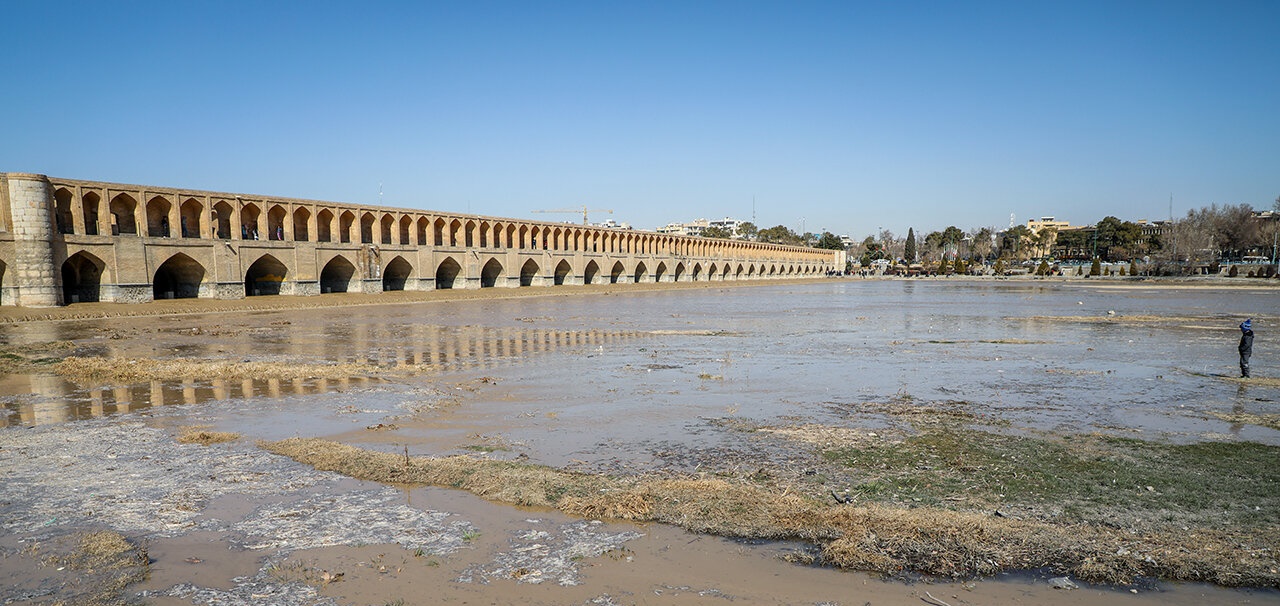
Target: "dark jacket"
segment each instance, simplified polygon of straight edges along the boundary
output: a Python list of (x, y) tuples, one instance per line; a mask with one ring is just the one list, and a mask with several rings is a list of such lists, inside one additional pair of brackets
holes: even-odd
[(1238, 348), (1239, 354), (1243, 356), (1251, 355), (1254, 336), (1253, 330), (1243, 331), (1243, 333)]

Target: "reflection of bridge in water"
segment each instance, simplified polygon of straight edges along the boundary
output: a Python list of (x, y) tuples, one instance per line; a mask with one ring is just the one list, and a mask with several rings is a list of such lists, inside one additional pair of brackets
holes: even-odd
[(321, 293), (619, 283), (750, 280), (809, 277), (844, 269), (844, 251), (491, 217), (228, 193), (52, 178), (37, 174), (0, 173), (0, 304), (40, 307), (90, 301), (141, 302), (167, 298), (236, 298), (274, 294), (317, 295)]
[[(272, 398), (312, 395), (359, 388), (375, 384), (383, 379), (362, 377), (331, 379), (314, 378), (281, 380), (276, 378), (155, 380), (132, 385), (84, 388), (55, 375), (10, 375), (0, 382), (0, 391), (9, 394), (32, 394), (4, 404), (0, 426), (50, 424), (142, 410), (154, 406), (199, 403), (240, 398)], [(451, 370), (476, 370), (534, 363), (540, 354), (607, 347), (648, 336), (642, 332), (471, 327), (418, 326), (405, 333), (388, 326), (374, 331), (355, 331), (356, 339), (336, 343), (347, 350), (329, 357), (326, 362), (367, 364), (388, 368), (430, 367)]]

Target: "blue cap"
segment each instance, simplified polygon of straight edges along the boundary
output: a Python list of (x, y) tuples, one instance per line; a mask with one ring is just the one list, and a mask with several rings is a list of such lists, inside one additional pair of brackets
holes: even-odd
[(1241, 331), (1247, 331), (1251, 330), (1251, 317), (1240, 324)]

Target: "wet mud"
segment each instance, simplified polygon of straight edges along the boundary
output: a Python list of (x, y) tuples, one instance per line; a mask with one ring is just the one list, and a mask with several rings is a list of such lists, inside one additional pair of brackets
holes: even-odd
[[(416, 301), (351, 308), (273, 309), (157, 316), (16, 321), (0, 327), (0, 340), (17, 359), (0, 380), (4, 428), (0, 429), (1, 576), (33, 590), (1, 597), (41, 604), (59, 599), (56, 584), (36, 582), (50, 571), (30, 548), (94, 530), (112, 530), (149, 550), (149, 580), (129, 587), (120, 598), (158, 604), (332, 604), (461, 602), (621, 604), (744, 601), (749, 603), (918, 604), (928, 593), (950, 603), (1280, 603), (1274, 590), (1237, 590), (1145, 580), (1133, 586), (1053, 590), (1048, 570), (942, 582), (905, 574), (889, 578), (796, 563), (822, 559), (804, 542), (734, 541), (656, 524), (610, 522), (490, 503), (460, 491), (361, 482), (263, 451), (257, 441), (319, 437), (375, 451), (430, 457), (463, 455), (605, 475), (655, 474), (750, 478), (766, 473), (776, 485), (846, 498), (859, 473), (815, 464), (815, 448), (899, 443), (938, 423), (1009, 433), (1096, 434), (1178, 445), (1208, 442), (1280, 444), (1274, 421), (1280, 388), (1229, 381), (1234, 363), (1234, 317), (1253, 316), (1258, 326), (1276, 325), (1280, 298), (1273, 289), (1096, 289), (1087, 285), (833, 281), (825, 283), (488, 300)], [(135, 362), (129, 375), (60, 375), (55, 367), (70, 356)], [(1255, 374), (1275, 378), (1279, 348), (1261, 336), (1255, 345)], [(350, 365), (362, 372), (273, 376), (272, 369)], [(192, 429), (236, 439), (181, 442)], [(206, 372), (214, 364), (245, 364), (237, 373)], [(1277, 513), (1269, 511), (1256, 522), (1274, 532)], [(180, 371), (159, 364), (178, 360), (194, 365)]]

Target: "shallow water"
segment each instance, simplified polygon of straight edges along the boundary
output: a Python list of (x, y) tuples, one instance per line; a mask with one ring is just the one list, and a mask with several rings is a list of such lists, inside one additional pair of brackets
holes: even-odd
[[(975, 414), (1011, 421), (1011, 431), (1104, 432), (1170, 441), (1247, 440), (1280, 445), (1280, 431), (1220, 421), (1211, 412), (1277, 413), (1280, 389), (1235, 383), (1237, 324), (1243, 316), (1256, 318), (1255, 376), (1276, 377), (1280, 349), (1266, 336), (1280, 306), (1276, 290), (1127, 288), (1039, 282), (838, 281), (829, 283), (224, 314), (28, 323), (0, 326), (0, 341), (19, 344), (73, 339), (81, 353), (139, 358), (193, 357), (275, 361), (354, 362), (424, 370), (418, 375), (378, 380), (224, 381), (193, 377), (183, 381), (86, 388), (46, 375), (11, 375), (0, 379), (7, 431), (32, 426), (138, 420), (162, 429), (202, 423), (244, 435), (243, 441), (314, 435), (414, 455), (493, 449), (491, 455), (582, 469), (696, 469), (699, 463), (726, 453), (750, 459), (753, 445), (721, 424), (739, 419), (761, 424), (817, 423), (876, 428), (892, 421), (864, 404), (906, 398), (921, 402), (952, 402)], [(695, 603), (719, 593), (767, 602), (778, 599), (768, 583), (748, 580), (758, 574), (810, 579), (804, 597), (809, 602), (864, 603), (838, 595), (842, 583), (867, 584), (866, 576), (797, 567), (771, 559), (776, 546), (752, 546), (653, 530), (618, 542), (646, 555), (648, 564), (620, 567), (621, 581), (601, 572), (621, 566), (616, 561), (593, 563), (616, 591), (647, 591), (669, 603)], [(486, 513), (490, 531), (506, 537), (528, 513), (429, 491), (414, 503)], [(675, 579), (696, 557), (666, 557), (653, 537), (716, 546), (703, 584)], [(1013, 601), (1029, 591), (1035, 602), (1078, 600), (1044, 593), (1040, 582), (981, 583), (973, 599)], [(1164, 589), (1164, 599), (1192, 604), (1203, 591), (1223, 601), (1278, 601), (1275, 593), (1248, 594), (1186, 585)], [(529, 544), (496, 540), (484, 557), (449, 570), (497, 570)], [(592, 585), (568, 594), (539, 594), (538, 600), (583, 603), (608, 591)], [(868, 594), (894, 603), (921, 593), (890, 583)], [(340, 497), (365, 488), (336, 488), (330, 481), (291, 497), (304, 502), (315, 491)], [(347, 547), (312, 557), (342, 563), (367, 539), (356, 536)], [(359, 592), (369, 604), (397, 597), (365, 579)], [(183, 536), (131, 528), (164, 546), (183, 545)], [(508, 587), (483, 599), (502, 601), (520, 593)], [(1119, 318), (1116, 322), (1083, 322), (1053, 317)], [(736, 566), (710, 569), (737, 550)], [(1168, 321), (1125, 322), (1129, 316), (1159, 316)], [(159, 577), (176, 584), (182, 565)], [(1132, 596), (1104, 592), (1093, 599), (1120, 600)], [(472, 585), (448, 595), (477, 597)]]

